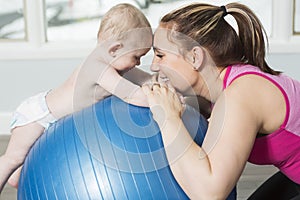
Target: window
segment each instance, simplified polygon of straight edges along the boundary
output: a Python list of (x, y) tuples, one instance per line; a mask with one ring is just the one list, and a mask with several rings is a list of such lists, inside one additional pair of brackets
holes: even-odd
[[(79, 0), (75, 1), (65, 0), (56, 1), (50, 0), (46, 0), (46, 12), (48, 29), (47, 27), (47, 35), (48, 41), (87, 40), (94, 40), (99, 26), (99, 22), (103, 14), (114, 5), (121, 2), (126, 2), (121, 0), (100, 1), (98, 0)], [(130, 1), (125, 1), (138, 7), (144, 11), (154, 28), (158, 26), (159, 19), (163, 14), (189, 2), (195, 2), (193, 1), (182, 0), (172, 1), (151, 1), (141, 0), (137, 1), (134, 0)], [(272, 0), (261, 0), (259, 3), (251, 1), (242, 0), (241, 2), (246, 4), (252, 8), (261, 19), (269, 35), (271, 34)], [(231, 2), (235, 0), (222, 0), (224, 1), (216, 0), (204, 0), (203, 2), (224, 5)]]
[(111, 7), (119, 3), (124, 2), (132, 4), (141, 9), (146, 9), (149, 5), (148, 0), (132, 0), (130, 1), (110, 0), (111, 1), (103, 0), (51, 0), (45, 0), (46, 7), (47, 29), (47, 37), (48, 41), (65, 41), (92, 40), (96, 40), (96, 37), (98, 30), (101, 18)]
[(25, 24), (24, 11), (24, 7), (23, 0), (0, 0), (0, 39), (1, 41), (6, 40), (25, 40), (26, 38)]
[(99, 24), (99, 20), (104, 11), (101, 7), (102, 7), (100, 1), (96, 0), (85, 0), (79, 1), (71, 0), (59, 0), (61, 1), (46, 0), (46, 9), (47, 31), (47, 40), (49, 41), (86, 40), (96, 39), (95, 38)]
[(298, 0), (294, 0), (293, 11), (294, 11), (293, 14), (293, 34), (298, 35), (300, 35), (300, 1)]
[[(96, 41), (96, 35), (98, 30), (101, 17), (109, 8), (118, 3), (130, 3), (141, 9), (145, 13), (154, 29), (158, 26), (159, 19), (166, 13), (184, 4), (195, 2), (194, 0), (111, 0), (23, 0), (0, 0), (0, 43), (0, 59), (64, 58), (82, 57), (91, 50)], [(257, 14), (263, 25), (270, 39), (270, 52), (300, 52), (300, 40), (297, 36), (300, 31), (300, 0), (288, 1), (262, 0), (258, 1), (248, 0), (240, 0), (239, 2), (246, 4)], [(225, 5), (230, 2), (235, 2), (235, 0), (204, 0), (200, 1), (217, 5)]]

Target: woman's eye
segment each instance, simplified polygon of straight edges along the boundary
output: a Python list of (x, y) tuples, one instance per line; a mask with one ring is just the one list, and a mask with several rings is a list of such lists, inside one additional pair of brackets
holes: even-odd
[(156, 54), (157, 57), (162, 58), (164, 56), (161, 54)]

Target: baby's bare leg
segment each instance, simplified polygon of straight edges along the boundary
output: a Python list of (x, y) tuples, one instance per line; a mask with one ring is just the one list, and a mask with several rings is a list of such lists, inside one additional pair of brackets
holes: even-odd
[(15, 170), (11, 176), (9, 177), (8, 181), (7, 181), (9, 185), (15, 188), (18, 188), (18, 184), (21, 172), (23, 165), (21, 166), (16, 170)]
[(5, 184), (12, 173), (19, 167), (23, 164), (25, 158), (31, 147), (38, 138), (43, 132), (44, 131), (44, 127), (43, 127), (37, 123), (34, 122), (24, 126), (18, 127), (12, 130), (12, 134), (7, 148), (5, 154), (3, 154), (0, 158), (0, 192), (1, 192)]

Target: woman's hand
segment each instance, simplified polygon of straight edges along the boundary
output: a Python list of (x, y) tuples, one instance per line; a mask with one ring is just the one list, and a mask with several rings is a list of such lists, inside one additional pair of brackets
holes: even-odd
[(165, 83), (161, 83), (155, 82), (153, 84), (149, 83), (142, 86), (143, 91), (147, 97), (149, 105), (150, 108), (153, 115), (154, 120), (157, 122), (161, 129), (162, 128), (163, 128), (167, 120), (176, 118), (180, 119), (182, 114), (184, 110), (184, 103), (182, 103), (183, 97), (178, 95), (173, 87)]

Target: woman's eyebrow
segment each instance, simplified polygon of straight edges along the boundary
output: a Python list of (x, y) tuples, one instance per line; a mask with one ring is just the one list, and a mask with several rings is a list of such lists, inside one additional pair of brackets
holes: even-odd
[(153, 50), (156, 51), (160, 51), (162, 50), (158, 48), (154, 46), (153, 45)]

